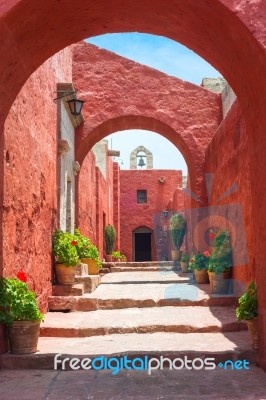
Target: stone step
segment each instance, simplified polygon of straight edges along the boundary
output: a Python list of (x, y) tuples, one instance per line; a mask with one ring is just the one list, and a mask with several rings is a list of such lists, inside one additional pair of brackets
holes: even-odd
[(178, 307), (144, 308), (146, 309), (133, 308), (122, 310), (101, 310), (86, 312), (62, 313), (58, 312), (46, 314), (45, 320), (41, 325), (40, 336), (55, 337), (86, 337), (98, 335), (103, 335), (133, 333), (175, 332), (181, 333), (202, 332), (228, 332), (246, 330), (248, 324), (236, 321), (235, 311), (235, 307), (214, 307), (210, 308), (204, 307), (192, 307)]
[[(117, 265), (115, 266), (111, 266), (110, 268), (111, 272), (115, 273), (116, 272), (132, 272), (136, 271), (138, 272), (142, 271), (145, 272), (164, 271), (173, 271), (178, 270), (178, 267), (172, 266), (149, 266), (145, 267), (139, 266), (139, 267), (124, 265), (126, 266), (121, 265)], [(124, 263), (119, 263), (122, 264)]]
[[(240, 332), (216, 333), (159, 333), (143, 334), (133, 333), (121, 335), (117, 334), (105, 336), (95, 336), (83, 338), (67, 338), (39, 337), (38, 352), (34, 354), (20, 355), (12, 355), (8, 353), (1, 355), (2, 369), (54, 369), (54, 359), (55, 355), (60, 354), (59, 360), (65, 357), (89, 358), (93, 358), (103, 356), (107, 358), (115, 357), (119, 358), (125, 356), (131, 359), (138, 357), (142, 359), (146, 356), (153, 358), (167, 357), (171, 359), (188, 357), (190, 359), (211, 357), (215, 358), (216, 363), (223, 363), (227, 360), (235, 361), (239, 359), (245, 359), (252, 363), (256, 363), (257, 353), (251, 348), (250, 339), (247, 331)], [(65, 369), (69, 368), (66, 363)]]
[(95, 291), (97, 287), (101, 284), (101, 276), (99, 275), (89, 275), (83, 274), (83, 275), (75, 277), (75, 282), (79, 283), (77, 284), (82, 284), (84, 288), (84, 293), (91, 293)]
[(84, 289), (83, 284), (75, 284), (73, 285), (54, 285), (52, 289), (53, 295), (54, 296), (82, 296), (84, 293)]
[[(208, 284), (204, 285), (194, 285), (188, 282), (170, 283), (162, 282), (157, 282), (150, 284), (140, 282), (133, 284), (129, 282), (121, 284), (109, 281), (111, 283), (104, 283), (99, 286), (94, 293), (86, 294), (82, 296), (72, 296), (64, 297), (50, 296), (48, 300), (48, 307), (50, 311), (91, 311), (101, 309), (115, 309), (138, 308), (154, 307), (173, 306), (177, 307), (184, 306), (203, 306), (207, 307), (236, 305), (237, 299), (233, 294), (223, 295), (214, 295), (210, 294), (210, 287)], [(103, 278), (111, 277), (113, 274), (106, 274)]]
[(116, 267), (121, 267), (135, 268), (137, 269), (142, 268), (155, 267), (153, 268), (164, 267), (173, 267), (181, 264), (179, 262), (167, 261), (160, 261), (140, 262), (116, 262), (112, 261), (114, 262), (105, 262), (103, 263), (103, 267), (109, 267), (107, 268)]

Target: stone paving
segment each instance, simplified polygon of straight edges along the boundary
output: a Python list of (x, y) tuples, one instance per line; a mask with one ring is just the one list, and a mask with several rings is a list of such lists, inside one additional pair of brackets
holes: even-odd
[(251, 366), (250, 370), (230, 370), (216, 369), (212, 371), (193, 371), (185, 370), (179, 371), (173, 370), (153, 371), (151, 375), (143, 371), (123, 371), (116, 375), (112, 375), (110, 371), (42, 371), (36, 370), (26, 371), (0, 370), (0, 400), (266, 400), (266, 374), (255, 366)]
[(234, 305), (236, 301), (234, 295), (210, 295), (210, 285), (197, 285), (193, 279), (191, 274), (184, 274), (173, 271), (151, 271), (147, 272), (139, 271), (134, 272), (122, 272), (106, 274), (102, 278), (102, 282), (93, 293), (85, 294), (82, 296), (63, 297), (57, 296), (51, 296), (49, 303), (49, 309), (54, 311), (69, 309), (69, 310), (92, 311), (98, 309), (116, 309), (137, 307), (176, 306), (189, 306), (193, 305), (214, 306), (224, 306)]
[(235, 307), (202, 307), (198, 306), (190, 307), (169, 307), (136, 308), (132, 308), (107, 310), (100, 310), (88, 312), (79, 312), (67, 313), (55, 312), (47, 314), (45, 320), (41, 325), (41, 336), (81, 337), (119, 333), (128, 333), (177, 332), (181, 333), (198, 332), (224, 332), (246, 330), (248, 326), (243, 322), (237, 322), (235, 314)]
[[(20, 356), (6, 354), (1, 357), (3, 370), (0, 370), (0, 400), (58, 400), (62, 399), (77, 400), (161, 399), (224, 400), (234, 399), (253, 400), (266, 400), (266, 376), (260, 369), (256, 368), (257, 354), (252, 348), (245, 324), (237, 322), (235, 316), (235, 297), (231, 295), (212, 296), (209, 291), (209, 285), (196, 285), (190, 274), (179, 274), (173, 271), (130, 271), (106, 274), (102, 279), (102, 283), (93, 293), (80, 296), (69, 296), (70, 301), (92, 302), (92, 311), (64, 313), (52, 312), (46, 315), (46, 319), (42, 326), (37, 353)], [(126, 356), (131, 360), (136, 357), (144, 360), (146, 356), (158, 359), (162, 356), (172, 359), (186, 357), (190, 359), (211, 357), (215, 359), (216, 369), (212, 371), (165, 370), (161, 371), (154, 370), (150, 376), (146, 371), (122, 371), (117, 375), (112, 375), (110, 371), (70, 371), (69, 365), (65, 366), (66, 371), (54, 371), (54, 356), (60, 352), (62, 358), (67, 357), (81, 359), (103, 356), (107, 359)], [(249, 360), (251, 370), (241, 370), (225, 371), (217, 366), (227, 360)], [(62, 362), (58, 362), (58, 369), (62, 368)]]

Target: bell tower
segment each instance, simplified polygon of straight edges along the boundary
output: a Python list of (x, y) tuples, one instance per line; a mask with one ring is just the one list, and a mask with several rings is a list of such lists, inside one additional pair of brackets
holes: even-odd
[(151, 152), (146, 148), (143, 146), (139, 146), (131, 152), (130, 157), (130, 169), (153, 169), (153, 156)]

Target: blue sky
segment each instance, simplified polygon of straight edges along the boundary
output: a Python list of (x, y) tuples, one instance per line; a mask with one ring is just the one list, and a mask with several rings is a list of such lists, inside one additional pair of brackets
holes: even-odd
[[(204, 77), (210, 77), (215, 78), (222, 75), (203, 59), (192, 51), (178, 43), (167, 38), (148, 34), (132, 33), (123, 33), (119, 34), (107, 34), (91, 38), (86, 41), (111, 51), (124, 57), (159, 70), (167, 74), (193, 83), (199, 85)], [(154, 167), (164, 169), (182, 169), (186, 175), (186, 164), (180, 152), (170, 142), (159, 135), (145, 131), (124, 131), (123, 133), (110, 135), (108, 139), (112, 138), (112, 148), (121, 151), (121, 158), (118, 162), (124, 161), (120, 168), (129, 169), (129, 156), (130, 152), (140, 145), (147, 147), (154, 154)]]

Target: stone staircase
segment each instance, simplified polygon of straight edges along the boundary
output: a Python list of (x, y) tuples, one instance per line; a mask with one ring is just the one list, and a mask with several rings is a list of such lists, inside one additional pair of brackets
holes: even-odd
[(83, 269), (78, 272), (77, 283), (71, 288), (65, 290), (54, 287), (54, 294), (49, 300), (49, 312), (41, 326), (38, 353), (20, 356), (11, 355), (7, 353), (2, 356), (2, 368), (21, 368), (54, 369), (54, 356), (59, 353), (64, 357), (92, 358), (103, 355), (108, 358), (126, 355), (130, 358), (149, 356), (158, 358), (162, 355), (172, 359), (187, 356), (194, 358), (214, 357), (217, 363), (227, 360), (246, 359), (251, 362), (256, 362), (256, 353), (251, 347), (245, 323), (236, 322), (235, 313), (236, 299), (234, 295), (210, 295), (209, 285), (197, 285), (193, 279), (192, 274), (186, 274), (176, 271), (176, 266), (168, 263), (154, 270), (154, 265), (149, 266), (143, 271), (143, 266), (131, 266), (125, 271), (126, 266), (109, 266), (110, 271), (114, 268), (123, 268), (123, 271), (109, 273), (101, 277), (89, 277)]

